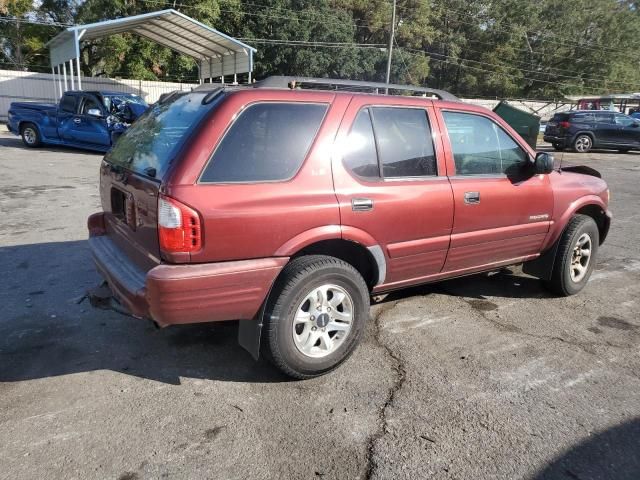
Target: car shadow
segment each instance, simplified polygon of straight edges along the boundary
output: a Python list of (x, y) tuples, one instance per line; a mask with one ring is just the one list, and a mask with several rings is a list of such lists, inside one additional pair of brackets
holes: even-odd
[(635, 480), (640, 479), (640, 418), (635, 418), (616, 426), (591, 436), (577, 445), (571, 448), (546, 467), (532, 477), (532, 480), (565, 480), (569, 479), (586, 480), (614, 479), (619, 480)]
[[(554, 154), (559, 155), (566, 153), (574, 154), (579, 156), (583, 154), (578, 153), (569, 148), (560, 151), (556, 150), (549, 144), (538, 144), (535, 151), (542, 152), (549, 152)], [(640, 155), (640, 151), (630, 151), (622, 153), (617, 150), (613, 149), (593, 149), (588, 152), (584, 154), (587, 159), (590, 153), (614, 154), (627, 155)]]
[[(55, 152), (69, 154), (76, 154), (85, 155), (90, 154), (102, 156), (104, 155), (104, 153), (76, 148), (65, 147), (63, 146), (46, 145), (35, 148), (34, 151), (42, 151)], [(17, 136), (13, 136), (10, 132), (0, 134), (0, 147), (8, 147), (28, 149), (23, 143), (21, 138)]]
[(176, 326), (158, 330), (151, 322), (92, 308), (83, 297), (86, 290), (99, 283), (100, 279), (94, 269), (86, 241), (72, 241), (0, 247), (0, 277), (4, 279), (0, 286), (0, 302), (3, 306), (0, 318), (0, 382), (12, 382), (101, 370), (108, 370), (175, 385), (180, 384), (181, 377), (238, 382), (279, 382), (290, 380), (261, 358), (257, 363), (237, 344), (237, 322), (229, 322)]
[(494, 271), (471, 275), (424, 285), (409, 288), (392, 292), (380, 299), (378, 303), (382, 303), (399, 300), (411, 297), (432, 294), (439, 294), (483, 300), (488, 297), (505, 298), (554, 298), (554, 295), (544, 288), (542, 282), (538, 279), (524, 274), (514, 267), (508, 267)]

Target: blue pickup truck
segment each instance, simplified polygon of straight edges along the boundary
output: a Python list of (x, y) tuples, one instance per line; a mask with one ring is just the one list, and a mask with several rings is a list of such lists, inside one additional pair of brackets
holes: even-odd
[(149, 107), (143, 99), (135, 95), (118, 92), (96, 91), (69, 91), (64, 93), (58, 105), (27, 102), (13, 102), (8, 112), (8, 126), (10, 131), (22, 137), (25, 146), (33, 148), (44, 144), (68, 146), (103, 152), (108, 151), (121, 133)]

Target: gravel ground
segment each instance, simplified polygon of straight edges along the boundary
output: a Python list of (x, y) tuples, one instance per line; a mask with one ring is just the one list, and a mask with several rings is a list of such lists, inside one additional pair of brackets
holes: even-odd
[(611, 187), (614, 222), (591, 282), (581, 294), (570, 298), (553, 298), (517, 267), (391, 294), (374, 307), (365, 340), (352, 358), (336, 372), (311, 381), (291, 382), (263, 361), (255, 362), (236, 344), (236, 324), (186, 326), (157, 330), (151, 324), (77, 303), (86, 290), (99, 282), (86, 248), (86, 216), (100, 208), (97, 190), (99, 155), (66, 149), (25, 150), (17, 138), (2, 131), (0, 143), (0, 479), (76, 478), (81, 479), (209, 478), (222, 479), (307, 478), (330, 479), (372, 478), (499, 479), (640, 479), (640, 235), (637, 188), (640, 178), (640, 154), (564, 154), (564, 162), (583, 163), (600, 170)]

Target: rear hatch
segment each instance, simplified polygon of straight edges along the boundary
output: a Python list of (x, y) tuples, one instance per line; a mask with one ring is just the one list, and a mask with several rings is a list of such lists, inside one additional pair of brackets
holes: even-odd
[(564, 130), (561, 126), (561, 122), (568, 122), (570, 117), (570, 113), (556, 113), (552, 118), (547, 124), (545, 131), (545, 135), (558, 136), (563, 136)]
[(182, 148), (216, 102), (211, 102), (211, 93), (203, 92), (176, 93), (165, 101), (155, 104), (120, 137), (115, 145), (105, 156), (100, 168), (100, 192), (107, 234), (133, 262), (146, 272), (160, 262), (160, 251), (158, 235), (158, 197), (161, 187), (174, 163), (179, 161)]

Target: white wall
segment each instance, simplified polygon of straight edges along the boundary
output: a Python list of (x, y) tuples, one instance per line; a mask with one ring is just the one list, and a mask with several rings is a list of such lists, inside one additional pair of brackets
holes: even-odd
[[(7, 121), (7, 114), (10, 103), (16, 101), (56, 102), (56, 87), (52, 74), (5, 70), (0, 70), (0, 121)], [(161, 94), (177, 90), (187, 90), (198, 85), (190, 83), (173, 83), (154, 81), (100, 78), (96, 77), (82, 77), (82, 84), (83, 90), (104, 90), (119, 91), (137, 94), (141, 96), (149, 103), (157, 101)], [(541, 101), (531, 101), (509, 100), (510, 104), (525, 111), (536, 114), (545, 120), (551, 117), (555, 112), (569, 109), (570, 104)], [(462, 99), (466, 102), (484, 106), (491, 109), (500, 101), (489, 99)]]

